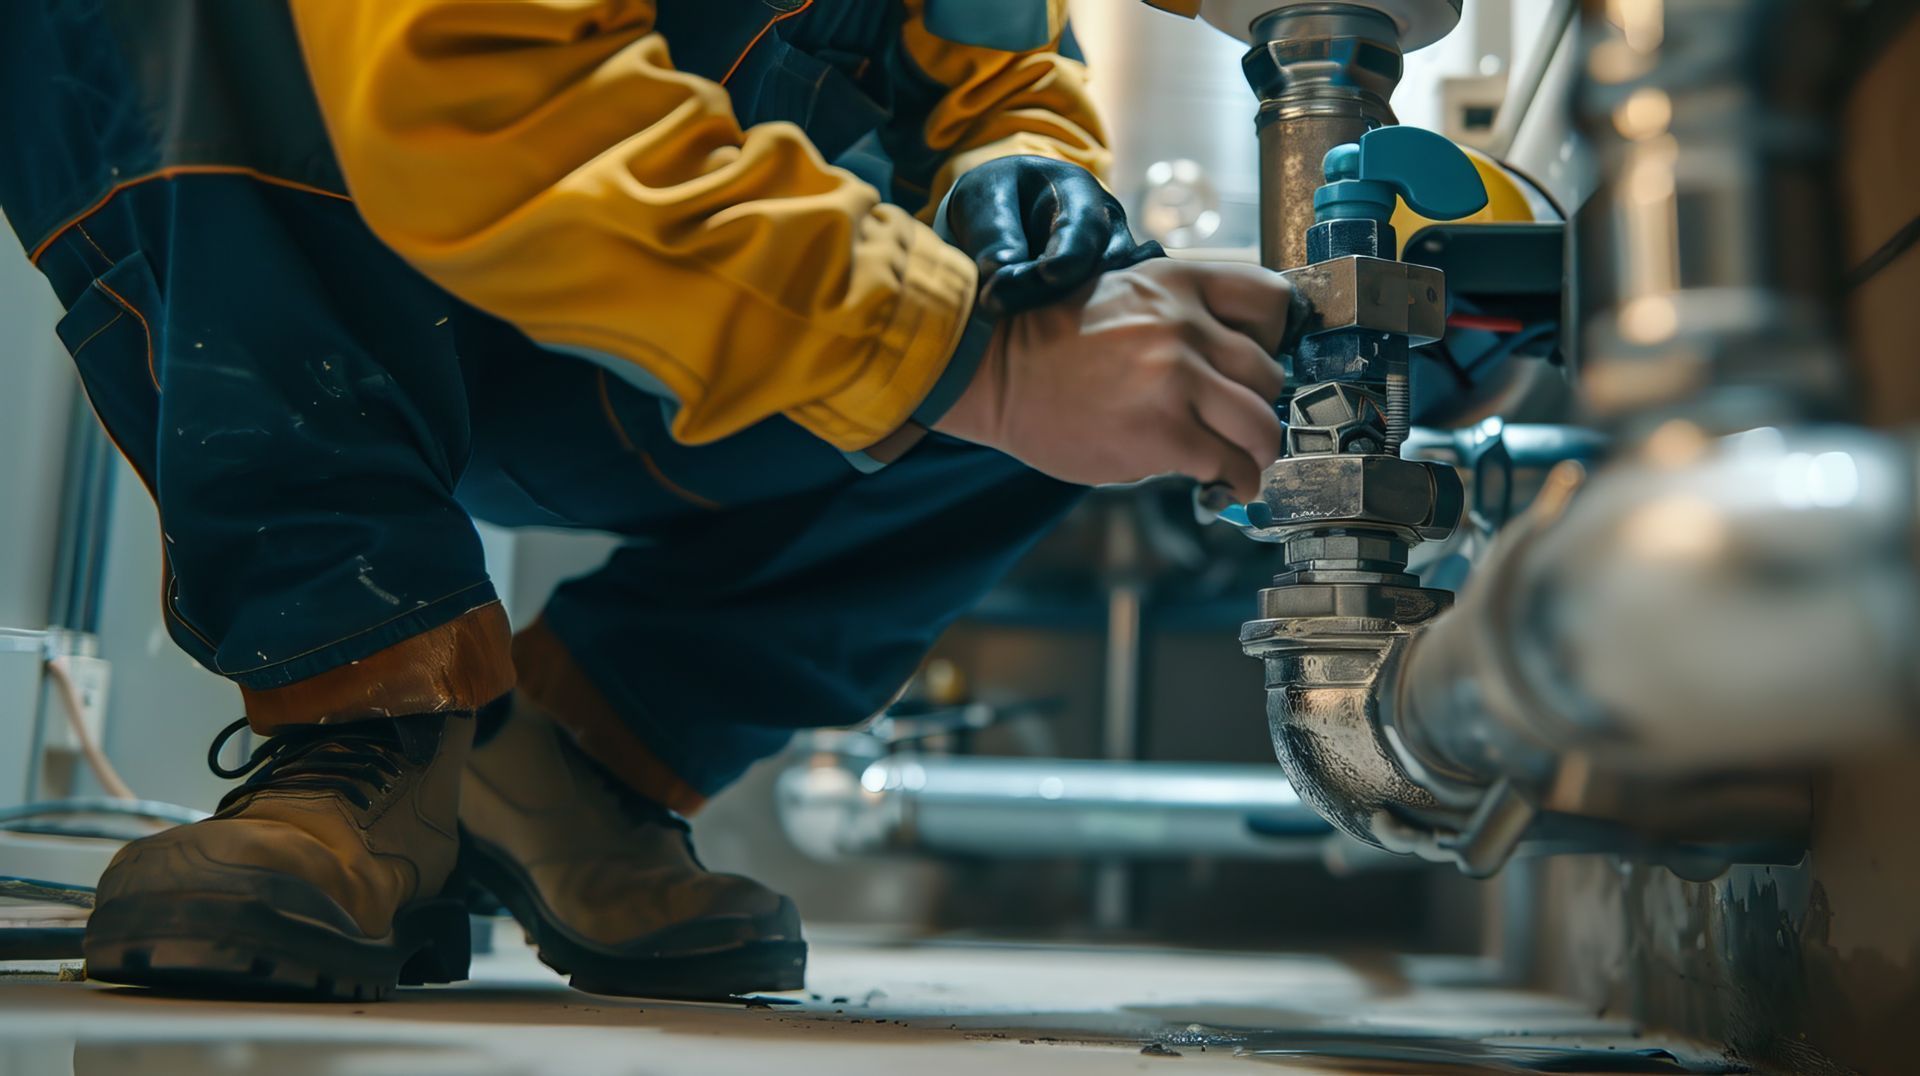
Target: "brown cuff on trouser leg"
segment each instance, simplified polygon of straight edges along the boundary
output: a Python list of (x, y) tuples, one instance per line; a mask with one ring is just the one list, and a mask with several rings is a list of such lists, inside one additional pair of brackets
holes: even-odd
[(500, 602), (495, 601), (471, 610), (452, 621), (403, 640), (359, 660), (282, 687), (264, 690), (241, 688), (250, 727), (266, 735), (283, 726), (342, 723), (356, 720), (455, 711), (474, 711), (514, 689), (514, 667), (510, 653), (511, 628)]
[(580, 749), (599, 766), (644, 797), (677, 812), (690, 815), (704, 805), (705, 797), (658, 759), (591, 682), (559, 638), (540, 619), (513, 638), (512, 653), (519, 679), (518, 696), (535, 704), (572, 737)]

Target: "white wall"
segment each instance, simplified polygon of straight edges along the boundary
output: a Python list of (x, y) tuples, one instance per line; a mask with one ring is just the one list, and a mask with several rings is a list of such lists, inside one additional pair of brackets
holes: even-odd
[(75, 381), (71, 367), (52, 330), (61, 310), (44, 278), (28, 262), (10, 232), (0, 220), (0, 521), (0, 627), (40, 629), (47, 627), (50, 581), (57, 550), (54, 532), (59, 509), (64, 447)]

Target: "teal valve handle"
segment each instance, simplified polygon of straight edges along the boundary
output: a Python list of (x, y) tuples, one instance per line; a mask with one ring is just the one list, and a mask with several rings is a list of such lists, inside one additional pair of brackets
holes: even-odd
[(1389, 125), (1366, 133), (1357, 142), (1336, 146), (1327, 153), (1322, 164), (1327, 182), (1315, 192), (1316, 223), (1339, 219), (1370, 218), (1386, 224), (1391, 219), (1396, 195), (1419, 215), (1434, 220), (1453, 220), (1476, 213), (1487, 204), (1487, 192), (1473, 163), (1451, 140), (1422, 128)]

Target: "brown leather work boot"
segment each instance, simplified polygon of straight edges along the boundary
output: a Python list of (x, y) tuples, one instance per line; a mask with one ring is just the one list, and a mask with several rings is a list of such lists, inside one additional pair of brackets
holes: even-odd
[(459, 981), (468, 971), (469, 928), (464, 900), (442, 896), (456, 863), (459, 780), (470, 750), (475, 720), (463, 713), (287, 728), (270, 739), (237, 771), (220, 767), (217, 751), (245, 722), (233, 724), (214, 741), (209, 763), (220, 776), (253, 775), (224, 798), (215, 816), (131, 843), (118, 854), (102, 877), (84, 941), (88, 976), (110, 982), (232, 995), (275, 994), (330, 999), (379, 999), (401, 984)]
[(518, 703), (498, 734), (474, 750), (461, 791), (462, 870), (494, 894), (524, 928), (542, 960), (587, 992), (636, 996), (715, 999), (762, 991), (797, 989), (803, 985), (806, 952), (797, 911), (790, 900), (746, 878), (708, 872), (694, 855), (686, 821), (633, 792), (589, 761), (551, 721), (526, 703)]

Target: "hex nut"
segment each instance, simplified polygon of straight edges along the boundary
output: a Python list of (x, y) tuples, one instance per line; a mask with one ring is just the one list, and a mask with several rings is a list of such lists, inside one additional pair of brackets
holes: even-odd
[(1283, 271), (1297, 293), (1305, 297), (1312, 311), (1304, 328), (1304, 336), (1350, 329), (1404, 336), (1414, 346), (1433, 342), (1445, 335), (1446, 289), (1444, 273), (1430, 266), (1354, 254)]
[(1342, 535), (1310, 535), (1289, 539), (1284, 546), (1287, 563), (1296, 564), (1313, 561), (1361, 561), (1394, 563), (1404, 566), (1409, 552), (1407, 543), (1385, 535), (1375, 534), (1346, 534)]
[(1424, 540), (1444, 539), (1458, 522), (1465, 496), (1458, 476), (1450, 467), (1378, 454), (1342, 454), (1289, 457), (1274, 462), (1263, 475), (1263, 490), (1253, 521), (1262, 529), (1284, 530), (1308, 526), (1369, 525), (1408, 532)]
[(1387, 621), (1403, 624), (1419, 623), (1432, 618), (1451, 604), (1452, 594), (1446, 591), (1412, 587), (1357, 583), (1351, 584), (1330, 583), (1281, 586), (1262, 589), (1259, 596), (1261, 619), (1243, 626), (1242, 644), (1250, 646), (1265, 636), (1256, 626), (1265, 621), (1311, 618), (1344, 618)]
[(1358, 255), (1377, 257), (1395, 241), (1391, 226), (1369, 218), (1342, 218), (1315, 224), (1306, 234), (1308, 263), (1325, 261), (1335, 257)]

